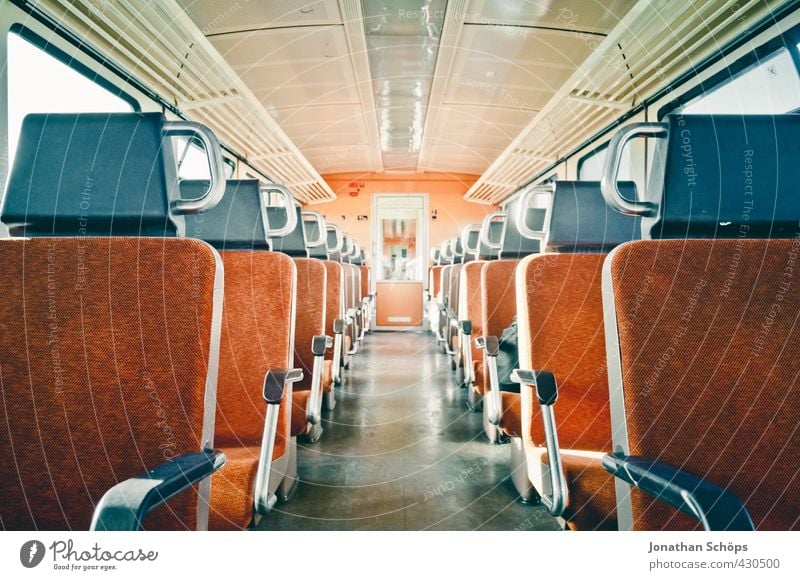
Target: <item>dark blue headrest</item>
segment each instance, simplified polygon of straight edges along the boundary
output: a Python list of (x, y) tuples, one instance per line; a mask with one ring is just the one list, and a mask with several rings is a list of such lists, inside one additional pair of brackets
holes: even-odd
[[(476, 248), (479, 250), (479, 245), (480, 229), (470, 229), (467, 233), (467, 245), (470, 248)], [(464, 256), (463, 260), (466, 264), (466, 262), (472, 261), (477, 259), (477, 251), (474, 253), (468, 252), (466, 247), (464, 249)]]
[[(328, 229), (327, 234), (327, 243), (326, 241), (328, 247), (335, 247), (338, 242), (337, 236), (335, 231), (331, 229)], [(341, 254), (337, 251), (327, 251), (328, 259), (337, 262), (342, 262), (342, 258)]]
[[(555, 181), (546, 230), (547, 234), (546, 251), (553, 252), (607, 252), (624, 242), (640, 239), (641, 231), (640, 218), (623, 215), (607, 205), (601, 193), (600, 182), (594, 181)], [(631, 182), (620, 182), (617, 187), (626, 199), (636, 199), (636, 185)]]
[[(502, 247), (499, 254), (500, 259), (520, 259), (528, 255), (540, 253), (540, 241), (526, 238), (521, 235), (518, 229), (515, 217), (520, 200), (518, 197), (506, 207), (507, 216), (503, 233)], [(526, 213), (526, 223), (532, 230), (542, 230), (545, 218), (545, 210), (536, 208), (529, 208)]]
[(170, 214), (171, 203), (179, 197), (176, 165), (169, 139), (164, 136), (164, 116), (158, 113), (30, 114), (23, 121), (15, 160), (9, 176), (2, 211), (2, 219), (13, 236), (66, 236), (79, 235), (102, 236), (169, 236), (182, 235), (184, 219)]
[[(504, 221), (493, 221), (489, 223), (489, 229), (488, 234), (490, 240), (502, 243), (503, 230), (505, 226)], [(478, 259), (483, 260), (488, 260), (497, 259), (499, 256), (499, 250), (491, 248), (483, 243), (481, 239), (478, 254)]]
[[(228, 180), (224, 197), (217, 206), (201, 214), (186, 216), (186, 236), (203, 240), (220, 250), (265, 250), (269, 249), (265, 233), (261, 209), (261, 198), (258, 180), (247, 179), (245, 180)], [(203, 180), (183, 180), (180, 185), (181, 196), (186, 199), (194, 199), (208, 188), (208, 182)]]
[(464, 259), (464, 250), (460, 235), (459, 235), (451, 239), (451, 248), (454, 255), (453, 264), (459, 264), (463, 263)]
[[(273, 251), (281, 252), (293, 257), (308, 257), (309, 253), (306, 247), (305, 231), (302, 216), (302, 210), (300, 206), (295, 206), (295, 210), (297, 217), (297, 222), (295, 227), (288, 235), (281, 237), (270, 237)], [(276, 229), (281, 228), (287, 223), (288, 215), (285, 207), (266, 207), (266, 213), (268, 222), (270, 229)]]
[(795, 237), (800, 219), (800, 160), (800, 115), (674, 115), (666, 118), (667, 137), (658, 141), (646, 200), (659, 204), (658, 217), (643, 219), (643, 237), (658, 238), (709, 237), (722, 238), (770, 238)]

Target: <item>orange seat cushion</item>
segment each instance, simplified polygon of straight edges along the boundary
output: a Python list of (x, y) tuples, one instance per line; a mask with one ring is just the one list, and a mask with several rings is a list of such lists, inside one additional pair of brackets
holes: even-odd
[[(343, 317), (343, 273), (342, 264), (325, 259), (324, 263), (326, 270), (326, 316), (325, 333), (329, 336), (334, 337), (334, 321)], [(332, 349), (328, 349), (325, 357), (332, 357)]]
[(326, 310), (326, 284), (327, 276), (325, 264), (321, 260), (304, 258), (295, 258), (295, 264), (297, 271), (297, 303), (295, 321), (294, 367), (303, 370), (303, 379), (293, 386), (294, 392), (310, 389), (312, 380), (314, 359), (312, 351), (312, 342), (314, 337), (325, 334)]
[[(611, 257), (610, 274), (618, 333), (628, 442), (631, 454), (655, 458), (728, 489), (743, 501), (758, 530), (800, 530), (800, 472), (797, 467), (800, 450), (800, 335), (797, 255), (800, 251), (800, 238), (784, 240), (733, 239), (729, 240), (652, 240), (621, 245)], [(698, 521), (635, 490), (632, 497), (634, 528), (651, 530), (700, 528)]]
[[(0, 447), (6, 456), (0, 474), (0, 527), (9, 530), (89, 530), (95, 505), (106, 491), (121, 481), (138, 475), (178, 455), (199, 451), (204, 443), (204, 418), (210, 419), (214, 408), (205, 406), (206, 381), (211, 339), (215, 287), (218, 283), (216, 254), (206, 243), (187, 239), (119, 238), (81, 238), (0, 239), (0, 262), (3, 266), (3, 297), (0, 303)], [(197, 528), (198, 491), (190, 490), (171, 499), (144, 520), (144, 529), (193, 529)]]
[(254, 500), (253, 492), (258, 465), (260, 447), (254, 446), (245, 446), (241, 447), (225, 447), (220, 449), (226, 454), (226, 464), (212, 476), (211, 495), (211, 507), (209, 517), (209, 530), (234, 530), (246, 528), (251, 522), (254, 512), (253, 508)]
[[(245, 465), (244, 457), (252, 457), (251, 449), (256, 449), (255, 458), (262, 443), (266, 409), (263, 393), (264, 378), (268, 370), (290, 368), (293, 360), (294, 306), (296, 295), (296, 267), (291, 257), (274, 252), (226, 251), (221, 253), (224, 262), (225, 290), (217, 395), (217, 412), (215, 428), (215, 445), (232, 453), (223, 469), (224, 493), (215, 492), (212, 480), (211, 511), (223, 515), (209, 519), (209, 529), (226, 529), (230, 526), (244, 527), (252, 518), (252, 501), (245, 503), (244, 498), (252, 495), (252, 482), (241, 474), (256, 467)], [(272, 461), (284, 456), (291, 434), (291, 386), (280, 405), (277, 430)], [(251, 486), (237, 490), (231, 488), (237, 484)]]
[[(520, 364), (532, 370), (547, 370), (553, 373), (558, 383), (558, 401), (554, 407), (560, 445), (565, 448), (599, 451), (611, 451), (611, 431), (602, 300), (602, 269), (606, 256), (602, 254), (546, 254), (526, 258), (520, 265), (519, 279), (528, 290), (520, 299), (519, 338)], [(536, 446), (545, 446), (545, 440), (539, 405), (532, 389), (522, 389), (522, 396), (531, 398), (532, 417), (526, 418), (530, 428), (529, 437)]]
[(311, 392), (309, 389), (302, 391), (298, 391), (293, 393), (291, 425), (291, 436), (294, 437), (305, 433), (307, 426), (307, 407)]
[(321, 384), (322, 384), (322, 392), (327, 393), (331, 391), (333, 383), (333, 376), (332, 372), (333, 366), (333, 360), (325, 360), (323, 363), (323, 368)]
[[(614, 477), (602, 467), (600, 455), (575, 453), (568, 449), (561, 449), (561, 458), (568, 491), (568, 502), (563, 516), (572, 530), (617, 530), (616, 509), (616, 499)], [(548, 455), (542, 452), (541, 460), (543, 464), (548, 465)]]
[(505, 392), (501, 392), (501, 405), (502, 411), (500, 423), (500, 427), (505, 434), (510, 437), (521, 437), (522, 433), (521, 422), (521, 401), (519, 393)]

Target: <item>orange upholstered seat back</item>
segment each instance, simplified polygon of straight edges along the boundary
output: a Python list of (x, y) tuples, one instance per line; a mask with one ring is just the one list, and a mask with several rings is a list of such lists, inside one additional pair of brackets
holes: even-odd
[[(343, 306), (343, 266), (336, 262), (328, 260), (324, 262), (326, 269), (327, 280), (326, 287), (326, 316), (325, 333), (329, 336), (334, 337), (334, 320), (344, 317)], [(331, 360), (333, 356), (333, 348), (326, 351), (326, 360)]]
[[(216, 366), (214, 342), (219, 339), (219, 320), (214, 318), (214, 302), (221, 306), (222, 276), (215, 251), (202, 241), (180, 239), (124, 238), (42, 238), (0, 240), (0, 261), (3, 265), (4, 289), (0, 305), (0, 425), (0, 446), (6, 457), (0, 476), (0, 527), (7, 529), (89, 529), (95, 504), (109, 488), (177, 456), (213, 444), (214, 376), (207, 387), (208, 369)], [(144, 520), (145, 529), (204, 527), (208, 508), (207, 485), (200, 485), (199, 513), (197, 489), (175, 497)]]
[(363, 298), (368, 297), (371, 291), (371, 270), (369, 266), (361, 265), (359, 267), (361, 274), (361, 297)]
[[(520, 367), (526, 369), (547, 370), (555, 374), (559, 390), (558, 402), (555, 406), (559, 443), (564, 448), (598, 451), (611, 451), (611, 437), (602, 298), (602, 269), (606, 254), (543, 254), (524, 258), (518, 268), (518, 289), (525, 288), (526, 292), (517, 294)], [(524, 409), (531, 409), (523, 418), (523, 428), (536, 446), (545, 446), (545, 440), (538, 402), (533, 402), (533, 389), (521, 389)]]
[(299, 258), (294, 260), (297, 270), (297, 281), (298, 285), (296, 314), (294, 360), (294, 368), (299, 368), (303, 370), (304, 376), (302, 381), (294, 384), (294, 391), (310, 389), (311, 383), (314, 357), (311, 349), (313, 337), (325, 334), (326, 318), (326, 282), (327, 276), (325, 263), (320, 260)]
[(494, 335), (499, 338), (505, 328), (509, 326), (516, 314), (515, 291), (515, 273), (519, 260), (497, 260), (484, 263), (481, 272), (481, 310), (483, 330), (484, 335)]
[(458, 312), (459, 294), (459, 280), (462, 264), (453, 264), (449, 271), (449, 283), (447, 288), (448, 292), (448, 307), (457, 313)]
[[(800, 238), (785, 240), (682, 240), (634, 242), (620, 247), (609, 257), (606, 298), (613, 294), (614, 304), (607, 304), (606, 326), (616, 323), (618, 340), (609, 345), (609, 354), (617, 349), (622, 363), (609, 376), (622, 372), (622, 397), (614, 398), (619, 385), (611, 385), (616, 446), (629, 447), (630, 453), (660, 460), (730, 490), (744, 502), (758, 529), (783, 530), (800, 528), (800, 473), (797, 468), (800, 455), (800, 323), (800, 296), (795, 281)], [(633, 490), (633, 527), (647, 529), (698, 528), (698, 522)], [(617, 416), (624, 417), (628, 432), (618, 432)]]
[(450, 275), (453, 265), (447, 265), (442, 267), (442, 269), (440, 272), (440, 289), (442, 297), (442, 302), (447, 302), (449, 299)]
[[(481, 316), (482, 334), (500, 337), (505, 329), (510, 325), (516, 313), (515, 292), (515, 273), (519, 260), (496, 260), (483, 263), (481, 271)], [(479, 370), (480, 386), (476, 380), (476, 388), (482, 393), (486, 390), (483, 369), (487, 367), (485, 359)], [(484, 351), (482, 357), (486, 356)]]
[(439, 297), (441, 290), (441, 272), (444, 266), (433, 266), (430, 270), (429, 283), (429, 287), (431, 295), (435, 297)]
[[(225, 291), (217, 400), (216, 442), (220, 446), (261, 446), (267, 402), (263, 399), (264, 378), (268, 370), (290, 368), (293, 358), (293, 343), (296, 278), (296, 272), (293, 260), (284, 254), (261, 251), (221, 251), (225, 269)], [(281, 405), (273, 459), (281, 457), (285, 451), (289, 430), (290, 397), (286, 396)]]
[[(485, 262), (479, 261), (472, 261), (463, 265), (461, 272), (460, 290), (461, 296), (459, 303), (460, 310), (459, 315), (459, 320), (470, 320), (472, 324), (472, 337), (483, 336), (481, 297), (481, 271)], [(482, 358), (481, 351), (475, 347), (474, 340), (469, 341), (474, 365)], [(482, 385), (477, 389), (482, 392)], [(475, 382), (480, 378), (476, 376)], [(482, 373), (480, 379), (482, 380)]]

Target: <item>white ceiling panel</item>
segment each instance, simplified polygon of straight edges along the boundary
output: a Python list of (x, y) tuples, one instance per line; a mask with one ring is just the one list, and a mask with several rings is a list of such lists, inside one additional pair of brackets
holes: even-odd
[(358, 102), (359, 98), (356, 89), (346, 40), (341, 26), (310, 27), (227, 34), (210, 38), (212, 44), (269, 109), (312, 102), (318, 104), (349, 102)]
[[(366, 51), (360, 2), (329, 0), (250, 0), (233, 3), (224, 3), (212, 0), (182, 0), (181, 4), (212, 44), (303, 154), (320, 171), (340, 170), (349, 160), (353, 168), (378, 171), (382, 168), (376, 118)], [(329, 149), (335, 147), (348, 151), (347, 158), (338, 153), (333, 163)]]
[(239, 0), (235, 2), (225, 2), (218, 0), (178, 0), (178, 4), (182, 6), (206, 36), (211, 36), (235, 31), (268, 28), (299, 26), (311, 26), (341, 23), (341, 16), (336, 0)]
[(370, 145), (351, 145), (344, 147), (338, 145), (331, 147), (322, 147), (314, 149), (306, 149), (306, 155), (308, 159), (321, 174), (327, 174), (364, 171), (368, 172), (373, 170), (369, 162), (371, 154)]
[(591, 32), (607, 34), (622, 18), (636, 2), (635, 0), (472, 0), (466, 22), (489, 25), (494, 24), (501, 24), (521, 26), (534, 26)]

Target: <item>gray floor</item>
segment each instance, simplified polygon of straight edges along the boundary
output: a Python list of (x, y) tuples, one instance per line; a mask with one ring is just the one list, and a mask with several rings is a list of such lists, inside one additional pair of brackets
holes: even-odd
[(520, 504), (506, 478), (509, 472), (510, 447), (488, 445), (482, 431), (480, 414), (466, 410), (465, 391), (454, 385), (447, 357), (438, 351), (431, 336), (423, 333), (374, 332), (368, 336), (346, 375), (347, 384), (338, 393), (338, 406), (325, 417), (323, 439), (312, 445), (299, 444), (298, 457), (300, 483), (291, 501), (277, 505), (258, 529), (273, 530), (557, 530), (557, 522), (540, 507)]

